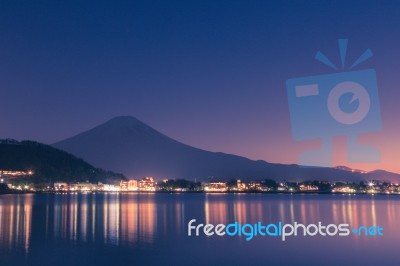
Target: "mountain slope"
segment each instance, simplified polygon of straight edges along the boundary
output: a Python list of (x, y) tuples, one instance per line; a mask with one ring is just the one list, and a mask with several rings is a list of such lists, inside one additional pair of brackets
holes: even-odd
[(123, 175), (117, 174), (99, 169), (92, 166), (86, 162), (64, 151), (59, 150), (51, 146), (31, 141), (24, 141), (20, 142), (12, 140), (0, 140), (0, 170), (23, 171), (32, 171), (34, 174), (25, 178), (34, 183), (62, 181), (71, 182), (80, 182), (89, 180), (91, 182), (120, 180), (125, 178)]
[(202, 180), (235, 178), (248, 179), (273, 178), (279, 180), (321, 179), (326, 180), (363, 180), (368, 178), (361, 173), (355, 173), (342, 169), (310, 167), (306, 168), (293, 165), (274, 164), (263, 161), (254, 161), (240, 156), (206, 151), (183, 144), (166, 136), (133, 117), (125, 116), (114, 118), (103, 124), (80, 134), (54, 144), (53, 146), (71, 153), (98, 167), (120, 172), (130, 177), (153, 176), (157, 178), (181, 178)]

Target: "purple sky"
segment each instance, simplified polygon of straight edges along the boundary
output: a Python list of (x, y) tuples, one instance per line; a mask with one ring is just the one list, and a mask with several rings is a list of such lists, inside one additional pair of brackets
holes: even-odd
[[(0, 137), (37, 140), (46, 143), (52, 143), (93, 127), (115, 116), (132, 115), (173, 138), (196, 147), (214, 151), (221, 151), (274, 162), (296, 163), (298, 153), (309, 144), (317, 146), (317, 142), (297, 143), (292, 140), (285, 83), (288, 78), (334, 73), (334, 71), (313, 59), (316, 52), (321, 50), (336, 63), (340, 61), (337, 44), (339, 38), (349, 38), (348, 60), (353, 61), (368, 47), (374, 52), (374, 57), (361, 65), (357, 69), (375, 68), (377, 72), (384, 131), (370, 135), (365, 139), (378, 147), (382, 153), (382, 162), (378, 164), (353, 166), (367, 169), (382, 168), (400, 172), (396, 159), (400, 157), (399, 91), (398, 87), (400, 66), (400, 3), (384, 4), (376, 2), (358, 1), (353, 3), (312, 1), (297, 2), (269, 1), (148, 1), (141, 3), (115, 3), (111, 1), (40, 1), (12, 1), (0, 2)], [(343, 140), (339, 137), (335, 143), (335, 163), (344, 163)]]

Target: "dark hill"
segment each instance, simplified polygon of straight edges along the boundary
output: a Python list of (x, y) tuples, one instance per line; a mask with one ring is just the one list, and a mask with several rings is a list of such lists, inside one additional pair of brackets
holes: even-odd
[(327, 180), (341, 180), (348, 181), (365, 180), (374, 176), (366, 176), (359, 172), (354, 173), (345, 169), (325, 168), (310, 167), (306, 168), (295, 165), (274, 164), (263, 161), (255, 161), (239, 156), (216, 152), (210, 152), (186, 145), (166, 136), (133, 117), (124, 116), (112, 119), (105, 123), (85, 132), (54, 144), (53, 146), (71, 153), (98, 167), (120, 172), (130, 177), (153, 176), (157, 178), (176, 178), (204, 180), (238, 178), (250, 180), (268, 178), (279, 180), (302, 180), (306, 179)]
[(34, 175), (23, 177), (35, 183), (60, 181), (75, 182), (89, 181), (94, 182), (116, 181), (124, 178), (124, 176), (103, 170), (92, 166), (86, 162), (66, 152), (47, 145), (31, 141), (25, 141), (19, 142), (11, 140), (2, 140), (0, 143), (0, 170), (27, 171), (33, 171)]

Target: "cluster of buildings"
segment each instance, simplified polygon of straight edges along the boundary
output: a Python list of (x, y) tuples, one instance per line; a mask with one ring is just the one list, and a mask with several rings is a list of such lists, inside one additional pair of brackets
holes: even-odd
[(59, 192), (88, 192), (101, 191), (110, 192), (129, 191), (133, 191), (152, 192), (156, 191), (156, 183), (153, 177), (145, 177), (138, 180), (135, 179), (126, 181), (122, 181), (117, 185), (111, 184), (107, 184), (99, 183), (95, 184), (87, 182), (82, 182), (69, 184), (65, 182), (55, 182), (53, 187), (54, 191)]
[(355, 182), (335, 182), (311, 181), (305, 181), (307, 182), (293, 183), (279, 183), (276, 190), (282, 192), (311, 192), (330, 193), (353, 194), (400, 194), (400, 186), (398, 183), (394, 183), (381, 181), (374, 181), (354, 183)]
[(226, 192), (228, 191), (228, 187), (226, 182), (211, 182), (209, 183), (204, 185), (204, 191), (207, 192)]
[(34, 172), (30, 170), (26, 171), (21, 171), (5, 170), (1, 170), (0, 168), (0, 178), (9, 178), (25, 176), (31, 176), (35, 173)]
[(297, 182), (286, 182), (276, 183), (273, 181), (269, 180), (269, 182), (257, 181), (243, 182), (239, 180), (235, 182), (210, 182), (206, 184), (203, 184), (203, 191), (208, 192), (276, 192), (299, 193), (338, 193), (353, 194), (357, 193), (366, 194), (400, 194), (400, 185), (393, 183), (379, 181), (361, 182), (360, 183), (342, 182), (311, 181)]
[(152, 177), (145, 177), (139, 180), (135, 180), (135, 179), (127, 181), (121, 181), (120, 184), (120, 191), (137, 191), (152, 192), (156, 191), (156, 183)]

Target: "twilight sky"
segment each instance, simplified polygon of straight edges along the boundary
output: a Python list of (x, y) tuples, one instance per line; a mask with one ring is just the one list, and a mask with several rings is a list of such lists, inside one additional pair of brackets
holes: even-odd
[(337, 39), (349, 38), (347, 62), (352, 62), (368, 47), (375, 56), (355, 69), (375, 68), (377, 75), (384, 131), (363, 135), (362, 140), (379, 148), (383, 154), (379, 164), (350, 164), (346, 162), (345, 137), (337, 137), (334, 142), (334, 165), (343, 164), (368, 170), (380, 168), (400, 172), (400, 137), (400, 90), (397, 85), (400, 81), (400, 5), (392, 1), (385, 3), (362, 1), (325, 1), (214, 1), (40, 1), (2, 0), (0, 6), (0, 138), (31, 139), (47, 143), (52, 143), (93, 127), (115, 116), (132, 115), (173, 138), (190, 145), (212, 151), (221, 151), (274, 162), (296, 163), (300, 151), (306, 148), (319, 146), (317, 141), (299, 143), (292, 140), (285, 83), (288, 78), (336, 73), (313, 58), (319, 49), (336, 63), (340, 62)]

